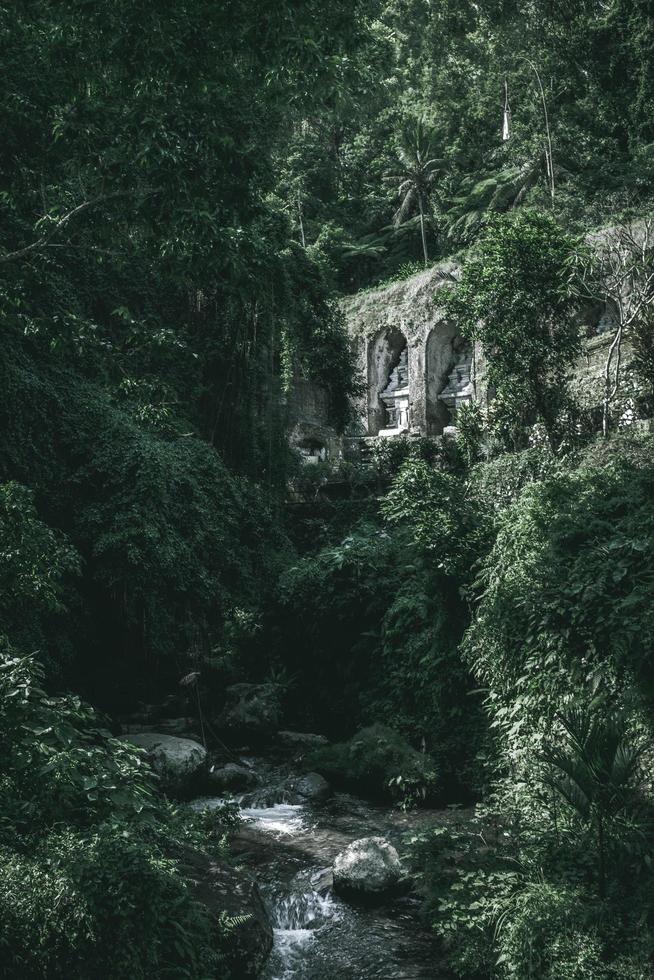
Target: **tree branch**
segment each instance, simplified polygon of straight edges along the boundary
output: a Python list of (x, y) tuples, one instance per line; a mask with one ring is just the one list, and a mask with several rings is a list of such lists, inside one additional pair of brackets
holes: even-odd
[[(20, 249), (0, 255), (0, 264), (20, 259), (41, 248), (48, 244), (52, 238), (74, 218), (90, 208), (107, 201), (122, 197), (128, 197), (143, 192), (131, 191), (118, 191), (110, 194), (105, 194), (81, 203), (58, 219), (52, 227), (43, 235), (39, 239)], [(159, 192), (158, 190), (151, 190), (144, 193), (145, 198)]]

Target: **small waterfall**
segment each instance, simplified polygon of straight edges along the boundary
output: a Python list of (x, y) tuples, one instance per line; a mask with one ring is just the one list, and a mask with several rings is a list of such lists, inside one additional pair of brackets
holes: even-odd
[(274, 932), (274, 946), (269, 975), (272, 980), (287, 980), (300, 975), (318, 931), (335, 917), (336, 908), (330, 893), (322, 894), (311, 887), (309, 876), (304, 872), (297, 875), (292, 884), (292, 891), (269, 900)]
[(241, 808), (241, 814), (245, 820), (255, 825), (258, 829), (270, 832), (271, 834), (283, 836), (296, 834), (305, 828), (304, 814), (305, 810), (304, 806), (295, 804), (280, 803), (267, 807), (247, 807)]
[(300, 929), (309, 929), (323, 924), (326, 919), (332, 916), (334, 905), (330, 894), (322, 895), (315, 891), (302, 893), (294, 892), (278, 900), (273, 911), (275, 925), (281, 929), (293, 930)]

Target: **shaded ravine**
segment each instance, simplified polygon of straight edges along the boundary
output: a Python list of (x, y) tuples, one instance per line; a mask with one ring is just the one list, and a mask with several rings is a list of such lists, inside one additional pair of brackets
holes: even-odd
[[(430, 980), (446, 980), (448, 975), (433, 937), (419, 917), (420, 899), (409, 893), (372, 908), (342, 900), (332, 889), (330, 869), (336, 855), (357, 837), (384, 836), (402, 852), (409, 832), (447, 817), (441, 812), (424, 811), (408, 813), (386, 806), (371, 804), (349, 794), (338, 793), (323, 804), (283, 802), (284, 793), (279, 791), (279, 770), (268, 769), (263, 788), (240, 801), (244, 822), (234, 841), (235, 860), (257, 877), (274, 929), (274, 948), (261, 976), (265, 980)], [(220, 805), (222, 799), (197, 800), (196, 806)], [(249, 760), (260, 774), (265, 761)]]

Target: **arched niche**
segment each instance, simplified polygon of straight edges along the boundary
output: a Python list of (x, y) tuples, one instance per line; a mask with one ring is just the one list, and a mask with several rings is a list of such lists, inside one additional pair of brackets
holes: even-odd
[(323, 442), (315, 438), (303, 438), (297, 444), (297, 448), (300, 454), (303, 464), (315, 464), (327, 461), (327, 448)]
[(428, 435), (437, 435), (443, 432), (444, 427), (452, 424), (456, 400), (449, 397), (451, 385), (457, 386), (461, 372), (460, 365), (465, 364), (467, 356), (465, 341), (458, 335), (455, 324), (443, 322), (432, 329), (427, 338), (425, 349), (425, 376), (426, 426)]
[(381, 396), (387, 389), (393, 372), (399, 365), (404, 351), (408, 350), (406, 336), (397, 328), (388, 328), (379, 332), (369, 346), (368, 351), (368, 398), (367, 413), (368, 431), (371, 436), (377, 436), (381, 430), (386, 429), (388, 420), (387, 408)]

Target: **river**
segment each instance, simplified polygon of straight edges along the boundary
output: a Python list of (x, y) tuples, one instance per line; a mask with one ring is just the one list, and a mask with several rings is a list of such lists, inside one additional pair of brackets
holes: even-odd
[[(438, 811), (404, 812), (400, 809), (369, 802), (349, 794), (337, 793), (323, 803), (300, 802), (284, 789), (292, 769), (264, 758), (241, 759), (257, 773), (261, 782), (256, 792), (240, 799), (243, 822), (233, 844), (236, 860), (256, 876), (274, 929), (274, 948), (262, 975), (263, 980), (446, 980), (447, 976), (437, 944), (419, 916), (420, 902), (416, 895), (405, 894), (372, 908), (345, 901), (333, 892), (330, 869), (336, 855), (355, 839), (371, 836), (384, 836), (403, 854), (409, 834), (446, 815)], [(206, 798), (195, 802), (198, 807), (221, 805), (223, 798)]]

